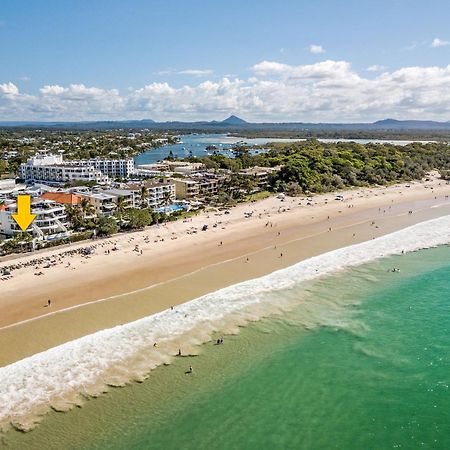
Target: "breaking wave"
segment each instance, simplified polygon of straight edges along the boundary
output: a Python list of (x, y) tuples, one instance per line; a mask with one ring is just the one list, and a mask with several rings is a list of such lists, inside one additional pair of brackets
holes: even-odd
[(289, 290), (302, 283), (380, 258), (450, 243), (450, 216), (446, 216), (418, 224), (376, 239), (346, 247), (317, 256), (259, 278), (237, 284), (206, 295), (166, 311), (123, 325), (91, 334), (0, 368), (0, 430), (6, 430), (11, 426), (24, 431), (32, 429), (51, 408), (60, 411), (66, 411), (77, 405), (81, 405), (86, 398), (97, 396), (108, 390), (108, 386), (121, 386), (132, 380), (143, 381), (151, 370), (159, 365), (169, 363), (180, 347), (185, 354), (196, 352), (199, 344), (209, 340), (212, 333), (218, 330), (229, 333), (237, 332), (238, 326), (287, 309), (297, 297), (293, 294), (283, 295), (283, 290)]

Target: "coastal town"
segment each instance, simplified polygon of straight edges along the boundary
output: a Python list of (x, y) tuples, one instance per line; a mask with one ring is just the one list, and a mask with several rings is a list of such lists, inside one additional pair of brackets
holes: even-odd
[[(68, 159), (61, 143), (56, 142), (48, 148), (38, 149), (23, 162), (17, 165), (17, 177), (3, 177), (0, 181), (0, 254), (25, 251), (100, 236), (110, 235), (122, 230), (141, 229), (145, 226), (162, 221), (175, 219), (186, 214), (192, 214), (210, 205), (216, 205), (220, 202), (219, 193), (226, 189), (232, 172), (225, 169), (208, 169), (204, 163), (171, 158), (151, 164), (136, 165), (132, 156), (120, 157), (120, 152), (109, 152), (109, 157), (102, 157), (73, 159), (73, 154)], [(277, 169), (252, 167), (238, 171), (239, 178), (248, 180), (244, 194), (254, 194), (268, 188), (268, 175)], [(24, 232), (13, 218), (18, 209), (17, 197), (24, 195), (31, 196), (31, 214), (37, 216)], [(143, 144), (161, 146), (178, 138), (172, 136), (155, 138)], [(3, 160), (7, 161), (17, 157), (17, 151), (3, 152)], [(141, 133), (128, 133), (126, 138), (134, 140)], [(128, 146), (122, 153), (131, 153)]]
[[(169, 148), (180, 148), (185, 137), (172, 133), (153, 132), (147, 129), (132, 130), (60, 131), (27, 130), (3, 130), (0, 142), (0, 256), (20, 253), (142, 229), (148, 226), (191, 217), (203, 211), (226, 210), (239, 203), (260, 200), (271, 195), (303, 198), (305, 204), (311, 203), (310, 197), (318, 193), (338, 191), (350, 187), (374, 186), (425, 179), (428, 172), (435, 170), (445, 183), (449, 178), (448, 144), (434, 142), (401, 146), (387, 143), (362, 145), (354, 142), (325, 143), (314, 140), (268, 144), (264, 146), (250, 145), (240, 140), (226, 148), (207, 144), (203, 151), (181, 147), (182, 155), (160, 151)], [(29, 217), (35, 219), (21, 224), (16, 220), (24, 208), (28, 208)], [(24, 197), (29, 198), (29, 207), (20, 207), (19, 200)], [(142, 160), (141, 155), (147, 155), (151, 158)]]

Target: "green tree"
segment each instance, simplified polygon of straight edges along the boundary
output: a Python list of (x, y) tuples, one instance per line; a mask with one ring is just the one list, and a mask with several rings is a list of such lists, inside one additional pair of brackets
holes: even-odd
[(66, 205), (65, 208), (66, 214), (69, 222), (74, 230), (77, 231), (84, 227), (85, 221), (84, 219), (84, 215), (82, 209), (77, 205)]
[(97, 231), (97, 235), (102, 236), (109, 236), (118, 232), (118, 226), (115, 219), (111, 217), (106, 217), (100, 216), (98, 222), (96, 230)]
[(119, 196), (116, 200), (116, 207), (115, 214), (117, 218), (118, 216), (119, 222), (122, 222), (122, 219), (126, 209), (126, 202), (124, 197)]
[(86, 216), (89, 216), (93, 214), (95, 210), (88, 198), (82, 198), (81, 202), (80, 203), (80, 207), (83, 214), (83, 217), (86, 218)]
[(152, 222), (152, 217), (148, 209), (131, 208), (127, 210), (127, 227), (131, 229), (141, 229), (151, 224)]

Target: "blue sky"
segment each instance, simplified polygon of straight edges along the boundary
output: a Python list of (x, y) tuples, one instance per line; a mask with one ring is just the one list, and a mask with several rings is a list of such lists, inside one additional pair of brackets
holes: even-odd
[[(349, 120), (362, 121), (376, 119), (381, 115), (450, 120), (450, 115), (442, 101), (446, 95), (447, 67), (450, 63), (450, 30), (448, 23), (450, 4), (445, 1), (390, 0), (384, 1), (323, 0), (314, 2), (261, 0), (256, 3), (231, 0), (224, 2), (197, 0), (62, 1), (46, 0), (2, 0), (0, 11), (0, 119), (80, 119), (152, 117), (158, 120), (220, 118), (230, 113), (240, 114), (251, 120)], [(278, 63), (268, 71), (254, 70), (262, 62)], [(381, 106), (376, 96), (392, 94), (392, 98)], [(416, 92), (419, 83), (426, 84), (420, 98)], [(347, 96), (352, 107), (338, 107)], [(414, 72), (395, 74), (408, 68), (423, 68)], [(302, 104), (292, 102), (290, 97), (297, 94)], [(364, 105), (355, 109), (357, 101), (365, 101)], [(367, 89), (373, 94), (366, 98)]]

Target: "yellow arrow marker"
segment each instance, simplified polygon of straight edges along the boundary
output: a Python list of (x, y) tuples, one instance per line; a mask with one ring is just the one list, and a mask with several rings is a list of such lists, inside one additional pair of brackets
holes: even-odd
[(31, 199), (30, 195), (18, 195), (17, 200), (17, 214), (13, 214), (12, 216), (21, 229), (22, 231), (26, 231), (28, 227), (29, 227), (36, 217), (36, 215), (31, 213)]

